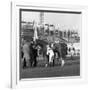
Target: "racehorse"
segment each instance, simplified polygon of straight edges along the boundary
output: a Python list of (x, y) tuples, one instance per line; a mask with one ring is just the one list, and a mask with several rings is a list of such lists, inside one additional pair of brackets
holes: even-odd
[(58, 50), (61, 50), (57, 47), (56, 46), (52, 47), (52, 45), (50, 46), (51, 45), (47, 42), (43, 40), (39, 40), (39, 38), (36, 43), (37, 43), (37, 47), (38, 45), (41, 46), (41, 50), (39, 51), (41, 51), (43, 55), (43, 58), (46, 62), (46, 66), (45, 64), (46, 67), (52, 63), (54, 67), (55, 60), (58, 59), (59, 61), (60, 57), (60, 51)]
[(52, 60), (51, 61), (52, 57), (53, 55), (54, 57), (54, 53), (53, 50), (50, 49), (50, 51), (48, 47), (47, 49), (48, 44), (49, 43), (43, 40), (37, 40), (36, 44), (37, 42), (37, 47), (39, 45), (41, 48), (41, 50), (40, 50), (43, 56), (43, 60), (44, 59), (46, 63), (45, 66), (49, 65)]

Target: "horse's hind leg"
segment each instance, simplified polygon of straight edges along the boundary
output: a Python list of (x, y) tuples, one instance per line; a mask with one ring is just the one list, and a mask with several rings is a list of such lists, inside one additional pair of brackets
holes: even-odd
[(53, 66), (55, 66), (55, 60), (53, 58)]
[(44, 58), (46, 62), (45, 61), (45, 66), (46, 68), (49, 64), (49, 56), (47, 54)]

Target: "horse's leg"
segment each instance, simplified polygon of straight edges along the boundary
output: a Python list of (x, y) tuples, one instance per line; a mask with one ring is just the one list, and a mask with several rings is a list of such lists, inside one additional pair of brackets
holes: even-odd
[(51, 53), (49, 56), (49, 63), (51, 67), (53, 63), (54, 66), (54, 61), (53, 56)]
[(33, 61), (32, 62), (32, 58), (31, 56), (29, 63), (30, 63), (30, 67), (32, 67)]
[(55, 65), (54, 56), (52, 57), (53, 61), (53, 67)]
[(35, 57), (31, 56), (30, 64), (32, 68), (34, 63), (34, 58)]
[(49, 64), (49, 55), (45, 55), (44, 57), (45, 57), (46, 62), (45, 66), (47, 67)]
[(46, 55), (44, 56), (43, 57), (45, 61), (45, 67), (47, 67), (48, 66), (47, 61), (47, 56)]
[(23, 69), (26, 68), (26, 59), (24, 57), (23, 64)]

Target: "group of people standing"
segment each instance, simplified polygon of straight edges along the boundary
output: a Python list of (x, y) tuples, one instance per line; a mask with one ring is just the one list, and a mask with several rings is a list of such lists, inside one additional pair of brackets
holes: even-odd
[(24, 44), (22, 45), (21, 52), (21, 59), (22, 57), (21, 61), (24, 69), (25, 68), (31, 66), (32, 67), (36, 67), (37, 65), (37, 59), (36, 61), (37, 53), (36, 44), (35, 43), (31, 41), (32, 42), (24, 41)]
[[(62, 47), (59, 45), (55, 46), (55, 44), (53, 43), (42, 46), (44, 47), (38, 48), (38, 44), (36, 42), (32, 41), (29, 42), (25, 41), (24, 42), (23, 46), (22, 44), (21, 54), (21, 58), (23, 59), (21, 59), (23, 67), (23, 68), (31, 66), (29, 67), (36, 67), (37, 65), (37, 57), (39, 57), (39, 54), (38, 54), (41, 48), (42, 55), (43, 53), (43, 58), (45, 58), (46, 56), (47, 61), (46, 59), (47, 62), (45, 66), (47, 66), (51, 64), (51, 62), (54, 67), (55, 61), (56, 59), (59, 60), (62, 58), (63, 58), (62, 52), (61, 51)], [(66, 52), (65, 49), (64, 51)]]

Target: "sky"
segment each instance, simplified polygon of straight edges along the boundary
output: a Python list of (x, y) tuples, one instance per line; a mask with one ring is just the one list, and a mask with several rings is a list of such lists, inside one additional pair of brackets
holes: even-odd
[[(77, 29), (78, 31), (78, 33), (81, 29), (81, 14), (75, 14), (63, 13), (59, 13), (45, 12), (44, 15), (44, 23), (53, 24), (57, 27), (58, 25), (60, 29), (68, 29), (66, 28), (71, 29)], [(41, 12), (35, 12), (27, 11), (23, 11), (22, 14), (22, 21), (34, 21), (35, 20), (38, 24), (40, 21), (40, 15), (39, 17), (40, 13)]]

